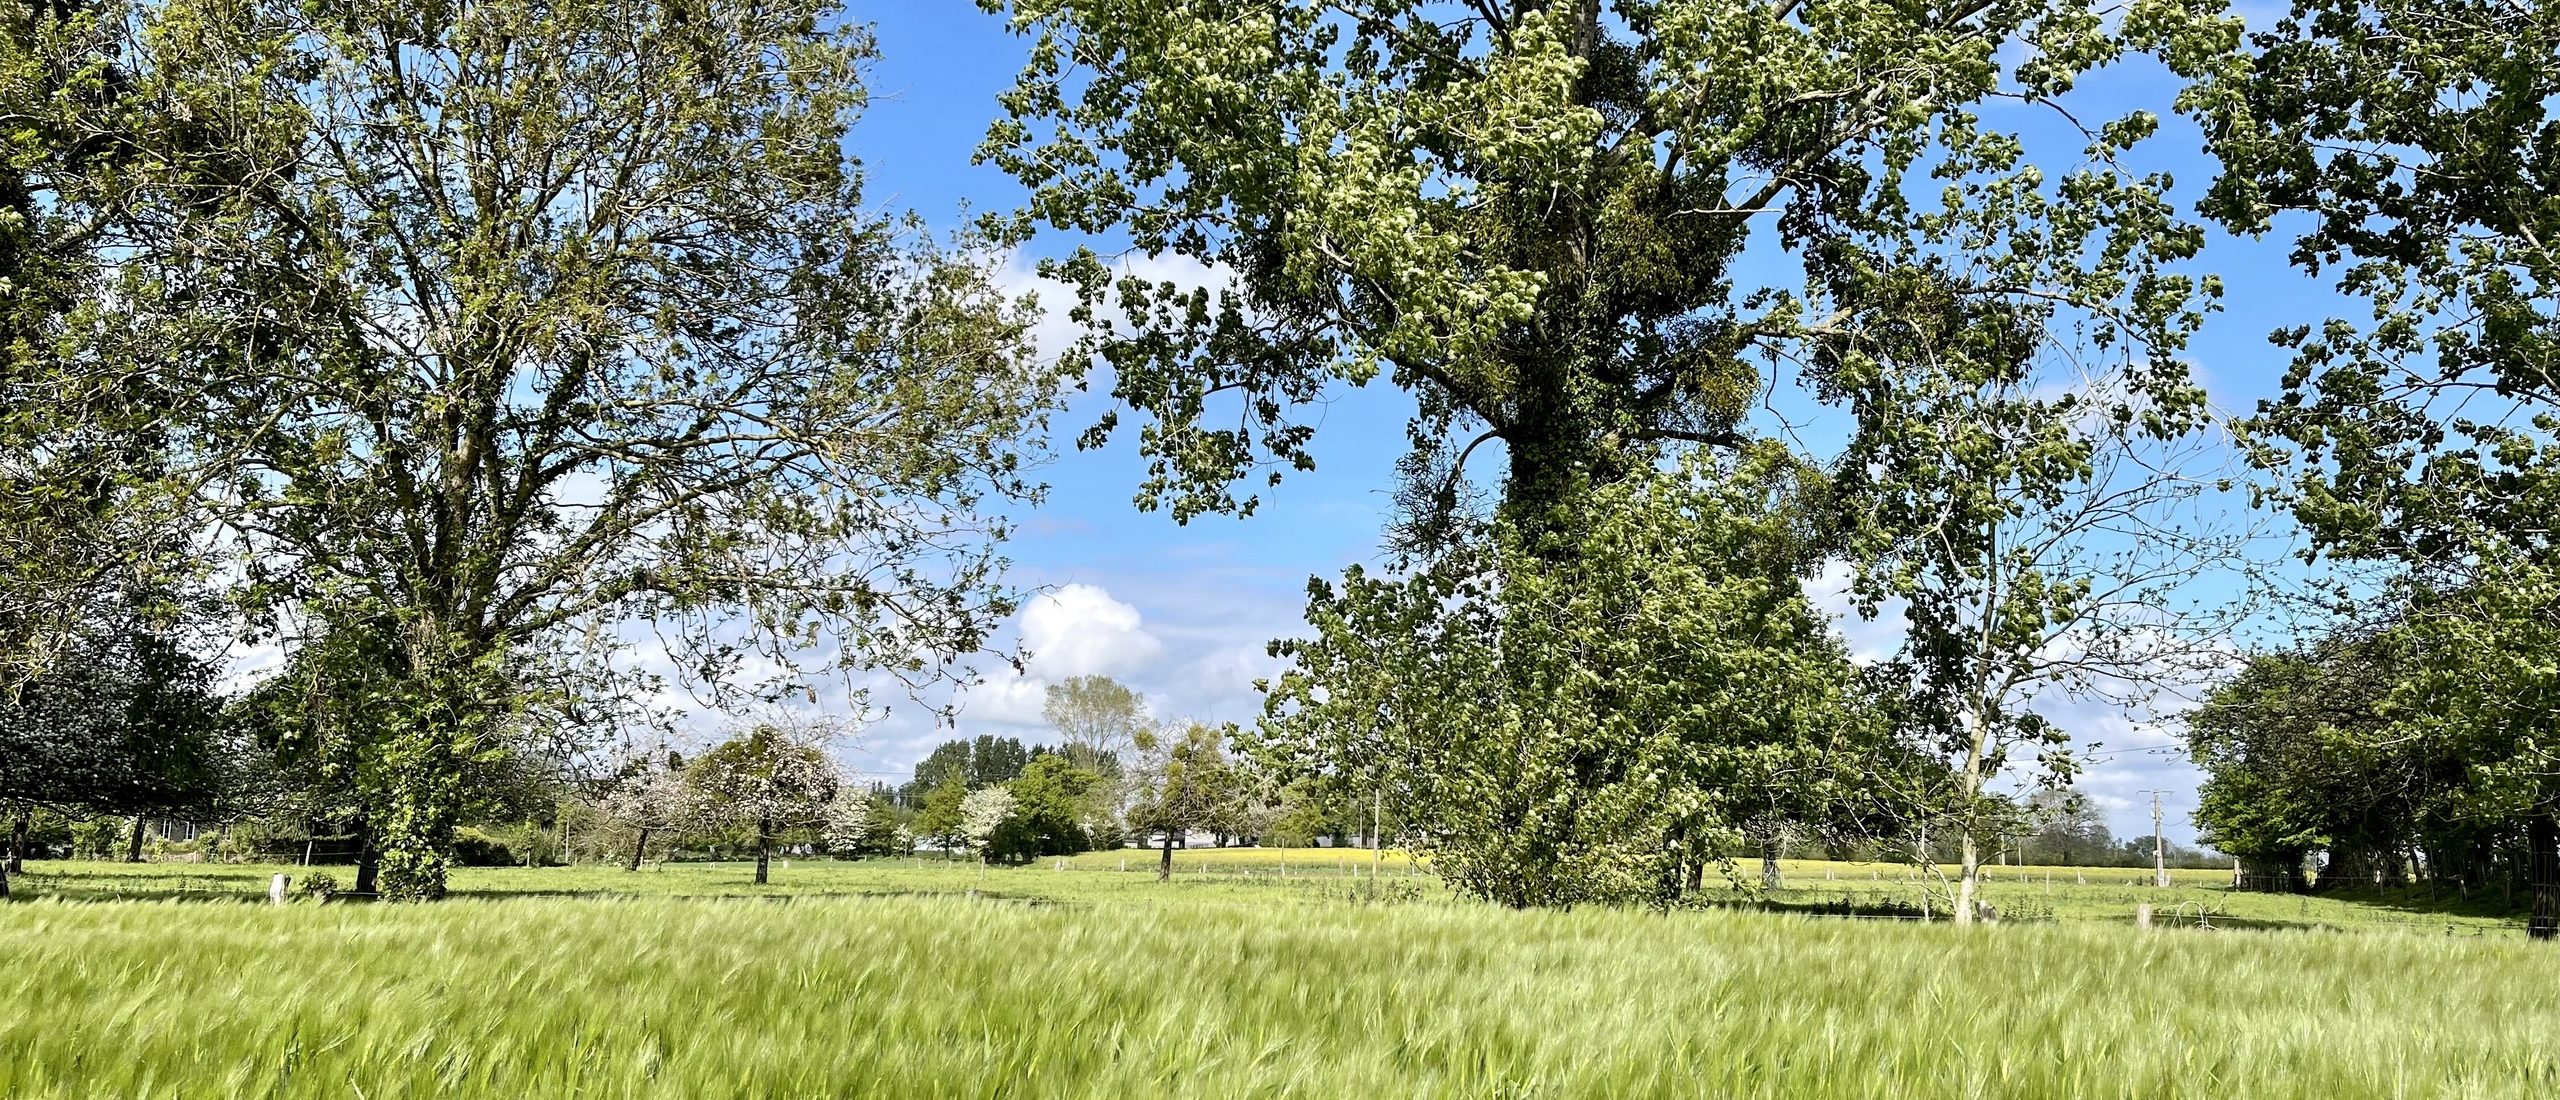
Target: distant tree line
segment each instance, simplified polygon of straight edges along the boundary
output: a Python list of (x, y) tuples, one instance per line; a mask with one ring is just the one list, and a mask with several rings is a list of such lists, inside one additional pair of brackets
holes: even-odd
[(2417, 598), (2400, 610), (2325, 635), (2297, 649), (2261, 654), (2214, 692), (2188, 722), (2190, 751), (2207, 772), (2198, 819), (2212, 844), (2243, 859), (2246, 881), (2270, 890), (2371, 890), (2421, 885), (2466, 897), (2487, 890), (2502, 899), (2533, 898), (2555, 845), (2544, 713), (2531, 667), (2547, 658), (2504, 651), (2522, 623), (2484, 622), (2507, 598), (2478, 591), (2456, 591)]

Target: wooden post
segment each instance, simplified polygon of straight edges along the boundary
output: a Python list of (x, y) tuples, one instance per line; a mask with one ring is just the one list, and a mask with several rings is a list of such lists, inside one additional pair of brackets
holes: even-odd
[(2152, 794), (2152, 814), (2154, 826), (2155, 887), (2166, 888), (2170, 885), (2170, 878), (2165, 863), (2165, 840), (2162, 835), (2162, 811), (2159, 791), (2154, 790)]
[(271, 904), (278, 905), (285, 904), (290, 880), (290, 876), (281, 873), (272, 876), (269, 887), (268, 895)]
[(2147, 903), (2137, 905), (2135, 919), (2137, 928), (2148, 929), (2153, 926), (2153, 913), (2152, 906)]
[(2527, 929), (2529, 938), (2537, 940), (2560, 938), (2560, 816), (2547, 812), (2529, 819), (2527, 827), (2527, 867), (2529, 884), (2533, 889), (2533, 906), (2528, 919)]

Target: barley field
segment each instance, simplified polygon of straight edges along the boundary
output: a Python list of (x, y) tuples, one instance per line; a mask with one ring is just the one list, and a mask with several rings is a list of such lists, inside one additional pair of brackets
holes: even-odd
[(20, 881), (37, 900), (0, 908), (0, 1097), (1348, 1097), (2177, 1097), (2530, 1097), (2560, 1094), (2560, 952), (2516, 938), (2371, 927), (2362, 933), (2135, 931), (2128, 921), (2065, 920), (1982, 928), (1746, 911), (1516, 913), (1324, 875), (1197, 871), (1164, 885), (1134, 871), (793, 862), (758, 890), (742, 865), (463, 871), (457, 898), (439, 905), (259, 904), (265, 868), (38, 864)]

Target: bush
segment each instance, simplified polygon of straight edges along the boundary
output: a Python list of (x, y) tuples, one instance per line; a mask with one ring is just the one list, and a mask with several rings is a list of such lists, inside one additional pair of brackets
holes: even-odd
[(298, 858), (302, 842), (291, 837), (285, 830), (263, 818), (247, 818), (235, 822), (229, 827), (201, 837), (207, 860), (225, 862), (256, 862), (275, 859), (290, 860)]
[(476, 827), (463, 827), (456, 830), (451, 862), (457, 865), (471, 867), (501, 867), (519, 865), (522, 861), (503, 839)]
[(77, 821), (56, 811), (40, 809), (30, 814), (30, 827), (27, 836), (28, 858), (59, 858), (70, 853), (75, 845), (74, 831)]
[(293, 893), (297, 896), (324, 902), (342, 892), (343, 888), (335, 877), (324, 872), (313, 872), (303, 876), (293, 888)]
[(1116, 819), (1105, 817), (1087, 826), (1088, 847), (1082, 850), (1096, 850), (1115, 849), (1125, 846), (1128, 835)]
[(71, 845), (75, 858), (101, 860), (119, 858), (129, 837), (130, 821), (123, 819), (102, 817), (76, 821), (70, 825)]
[(473, 867), (542, 866), (561, 865), (564, 854), (556, 834), (552, 829), (536, 825), (511, 824), (492, 826), (466, 826), (457, 828), (452, 856), (454, 864)]

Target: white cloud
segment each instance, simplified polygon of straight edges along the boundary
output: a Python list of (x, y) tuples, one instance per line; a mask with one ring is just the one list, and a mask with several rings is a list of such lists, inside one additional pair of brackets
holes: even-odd
[[(993, 273), (995, 286), (1010, 298), (1031, 295), (1037, 299), (1042, 313), (1033, 330), (1034, 345), (1042, 359), (1053, 360), (1065, 354), (1083, 332), (1069, 314), (1076, 303), (1076, 293), (1069, 284), (1041, 277), (1037, 270), (1038, 259), (1018, 252)], [(1213, 267), (1185, 255), (1127, 256), (1114, 264), (1117, 276), (1133, 276), (1153, 282), (1169, 282), (1183, 288), (1207, 287), (1215, 291), (1235, 286), (1234, 272), (1222, 266)], [(1107, 304), (1099, 319), (1107, 321), (1117, 318), (1115, 302)]]
[(1163, 651), (1163, 643), (1145, 628), (1139, 609), (1116, 599), (1103, 587), (1080, 583), (1065, 585), (1033, 599), (1020, 617), (1020, 638), (1029, 655), (1026, 667), (1033, 676), (1061, 679), (1081, 675), (1123, 675), (1146, 665)]
[[(1017, 727), (1006, 732), (1037, 737), (1046, 730), (1042, 711), (1048, 687), (1066, 678), (1085, 675), (1111, 676), (1140, 687), (1152, 704), (1163, 705), (1159, 696), (1145, 688), (1165, 675), (1166, 643), (1147, 627), (1142, 611), (1094, 583), (1069, 583), (1031, 599), (1014, 625), (1026, 657), (1021, 673), (1002, 670), (964, 693), (961, 714), (963, 725)], [(915, 742), (922, 748), (929, 738)]]
[(1845, 561), (1828, 561), (1820, 573), (1802, 582), (1807, 599), (1821, 612), (1827, 615), (1840, 633), (1852, 659), (1864, 665), (1886, 661), (1898, 651), (1903, 637), (1905, 601), (1895, 597), (1884, 602), (1872, 619), (1857, 613), (1851, 588), (1855, 578), (1856, 567)]
[(1044, 722), (1042, 710), (1049, 681), (1031, 677), (1010, 675), (972, 687), (965, 696), (965, 715), (973, 722), (989, 722), (1026, 726), (1038, 726)]

